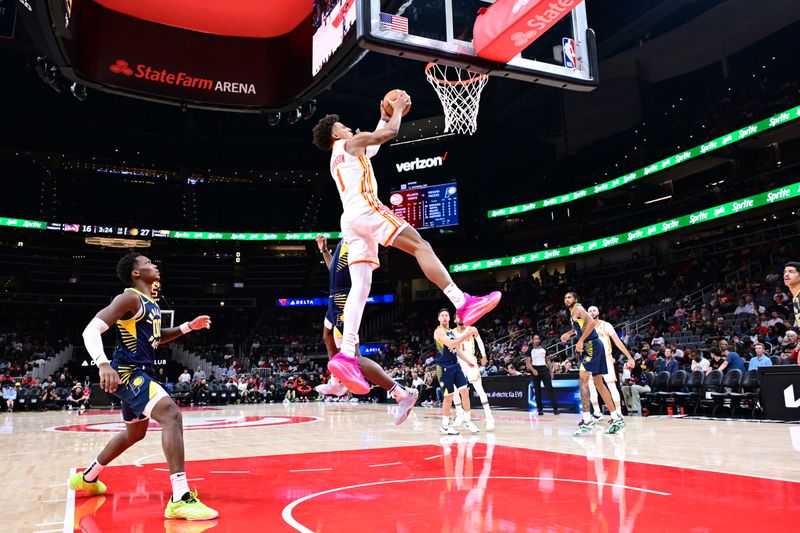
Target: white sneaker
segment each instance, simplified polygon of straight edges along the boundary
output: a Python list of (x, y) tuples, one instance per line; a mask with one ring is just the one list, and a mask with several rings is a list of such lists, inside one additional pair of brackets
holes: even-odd
[(459, 435), (460, 433), (450, 424), (445, 425), (441, 423), (439, 427), (440, 433), (448, 435)]
[(486, 431), (494, 431), (495, 427), (495, 421), (493, 417), (487, 417), (486, 420)]
[(602, 422), (604, 419), (605, 418), (603, 414), (596, 412), (595, 411), (592, 415), (593, 419), (597, 422)]
[(462, 425), (465, 421), (462, 415), (458, 414), (452, 423), (453, 428), (458, 428), (462, 426)]
[(399, 401), (395, 415), (395, 425), (400, 425), (405, 421), (411, 412), (418, 398), (418, 391), (415, 389), (406, 389), (407, 393), (407, 396)]
[(464, 427), (472, 433), (474, 434), (479, 432), (479, 428), (470, 420), (464, 420), (463, 423)]

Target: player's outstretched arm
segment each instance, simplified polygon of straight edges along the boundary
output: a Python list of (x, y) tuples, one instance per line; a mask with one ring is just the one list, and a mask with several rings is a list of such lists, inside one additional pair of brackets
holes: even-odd
[[(390, 118), (383, 106), (383, 102), (381, 99), (379, 106), (381, 118), (376, 127), (375, 132), (385, 127), (389, 122)], [(380, 145), (372, 145), (366, 147), (366, 153), (367, 157), (371, 158), (375, 156), (378, 152), (380, 148)]]
[(628, 349), (621, 340), (618, 335), (613, 326), (607, 323), (608, 332), (609, 336), (613, 342), (622, 353), (626, 356), (628, 360), (626, 364), (627, 368), (632, 368), (634, 364), (634, 360)]
[(328, 248), (327, 239), (324, 235), (318, 235), (315, 240), (322, 255), (327, 268), (330, 270), (331, 266), (332, 256)]
[(110, 326), (123, 319), (133, 316), (138, 312), (140, 304), (139, 297), (131, 292), (125, 292), (114, 298), (110, 305), (101, 310), (86, 327), (82, 334), (86, 348), (99, 370), (101, 388), (110, 393), (115, 392), (119, 384), (119, 375), (111, 366), (109, 360), (104, 351), (102, 337), (102, 333), (108, 330)]
[(371, 132), (362, 132), (357, 134), (347, 141), (345, 145), (345, 150), (352, 155), (358, 156), (366, 153), (366, 148), (370, 146), (381, 145), (395, 138), (398, 133), (402, 118), (402, 111), (410, 102), (410, 98), (406, 93), (402, 93), (395, 99), (390, 102), (394, 110), (393, 114), (384, 128)]
[(164, 344), (192, 331), (196, 331), (202, 329), (210, 329), (211, 325), (211, 320), (209, 316), (205, 315), (202, 315), (189, 322), (185, 322), (178, 327), (163, 329), (161, 332), (161, 337), (160, 344)]
[(443, 329), (439, 328), (438, 327), (434, 335), (435, 340), (441, 343), (449, 349), (453, 350), (457, 349), (462, 342), (474, 335), (477, 334), (477, 330), (471, 326), (466, 328), (464, 332), (453, 339), (450, 339), (446, 334)]

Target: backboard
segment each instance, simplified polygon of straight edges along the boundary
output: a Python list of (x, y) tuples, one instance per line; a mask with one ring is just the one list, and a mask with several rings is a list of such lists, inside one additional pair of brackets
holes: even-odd
[[(518, 55), (505, 64), (477, 57), (473, 45), (473, 26), (481, 8), (490, 8), (496, 0), (361, 0), (358, 27), (360, 45), (367, 49), (426, 62), (441, 63), (495, 76), (512, 78), (574, 90), (589, 91), (598, 85), (595, 34), (588, 26), (585, 2), (581, 2), (571, 12), (538, 37)], [(529, 2), (518, 0), (521, 5)]]

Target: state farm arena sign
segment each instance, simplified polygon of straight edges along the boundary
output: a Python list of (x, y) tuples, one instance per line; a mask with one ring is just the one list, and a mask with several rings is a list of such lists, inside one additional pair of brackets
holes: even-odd
[(167, 69), (140, 64), (131, 67), (125, 59), (117, 59), (109, 68), (110, 72), (124, 76), (131, 76), (138, 79), (143, 79), (154, 83), (185, 88), (228, 93), (257, 94), (254, 83), (216, 80), (200, 76), (194, 76), (183, 71), (171, 72)]
[[(183, 430), (207, 430), (245, 428), (307, 423), (320, 420), (316, 417), (292, 416), (218, 416), (208, 417), (188, 416), (184, 413), (183, 420)], [(68, 425), (49, 428), (46, 431), (67, 432), (81, 432), (85, 433), (102, 432), (111, 432), (116, 433), (125, 431), (126, 424), (121, 420), (116, 421)], [(148, 431), (161, 431), (161, 426), (153, 421), (148, 421)]]

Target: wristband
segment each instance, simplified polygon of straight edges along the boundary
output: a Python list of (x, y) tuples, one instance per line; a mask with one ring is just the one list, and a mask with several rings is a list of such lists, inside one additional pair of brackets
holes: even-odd
[(188, 322), (184, 322), (179, 326), (180, 330), (183, 334), (187, 334), (192, 331), (193, 331)]

